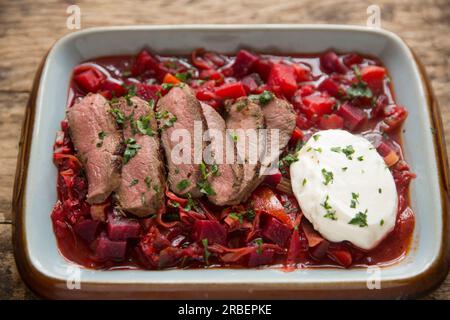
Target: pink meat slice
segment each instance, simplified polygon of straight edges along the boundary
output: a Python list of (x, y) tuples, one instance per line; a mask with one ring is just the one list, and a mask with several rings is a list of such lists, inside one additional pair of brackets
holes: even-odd
[(140, 217), (146, 216), (152, 214), (156, 214), (163, 204), (163, 199), (165, 184), (164, 167), (160, 150), (160, 145), (157, 128), (157, 123), (154, 112), (149, 103), (138, 97), (133, 97), (130, 99), (121, 98), (112, 106), (118, 109), (122, 112), (126, 119), (123, 125), (123, 133), (124, 141), (134, 139), (136, 144), (139, 148), (136, 153), (128, 162), (123, 164), (122, 169), (121, 182), (116, 194), (122, 209)]
[(89, 184), (88, 189), (87, 201), (92, 204), (104, 202), (114, 190), (116, 190), (120, 183), (120, 169), (122, 160), (120, 155), (121, 141), (121, 133), (116, 127), (116, 123), (114, 118), (109, 112), (110, 106), (105, 98), (99, 94), (89, 94), (68, 109), (67, 114), (72, 140), (79, 157), (84, 164), (87, 178)]

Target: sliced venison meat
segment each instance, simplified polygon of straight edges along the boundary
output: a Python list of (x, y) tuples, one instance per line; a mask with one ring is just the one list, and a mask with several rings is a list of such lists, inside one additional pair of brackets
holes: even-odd
[[(235, 198), (240, 188), (243, 176), (243, 166), (227, 163), (227, 152), (234, 154), (234, 143), (231, 138), (226, 132), (226, 125), (224, 120), (218, 112), (212, 107), (204, 103), (201, 103), (203, 114), (205, 118), (209, 135), (210, 143), (205, 149), (205, 156), (212, 159), (204, 159), (208, 166), (208, 183), (215, 194), (207, 196), (209, 200), (216, 205), (222, 206), (226, 205), (237, 204)], [(217, 166), (215, 171), (210, 169), (215, 163)]]
[[(271, 174), (271, 168), (277, 167), (278, 161), (278, 157), (287, 145), (291, 137), (296, 124), (296, 115), (292, 105), (285, 100), (274, 97), (266, 105), (262, 105), (262, 110), (264, 115), (266, 128), (267, 130), (266, 146), (262, 163), (261, 174)], [(271, 150), (272, 143), (274, 146), (278, 145), (277, 150)], [(278, 130), (276, 133), (270, 130)], [(274, 141), (276, 137), (279, 141)]]
[(234, 104), (227, 106), (226, 127), (232, 132), (229, 132), (236, 145), (236, 160), (238, 163), (234, 165), (235, 170), (239, 172), (239, 167), (242, 166), (242, 180), (239, 187), (239, 191), (230, 199), (229, 203), (239, 203), (245, 201), (261, 182), (261, 178), (259, 177), (261, 150), (259, 145), (258, 130), (264, 128), (264, 117), (260, 106), (246, 97), (243, 97), (236, 100)]
[(120, 98), (112, 107), (120, 112), (125, 120), (123, 124), (123, 135), (126, 147), (124, 155), (124, 162), (122, 169), (121, 182), (116, 194), (122, 209), (141, 217), (157, 213), (163, 203), (163, 199), (165, 183), (164, 170), (157, 128), (157, 123), (154, 111), (147, 102), (137, 96), (130, 99)]
[(120, 170), (122, 159), (120, 155), (121, 143), (121, 133), (116, 127), (116, 123), (114, 118), (110, 113), (110, 106), (105, 98), (99, 94), (88, 94), (88, 95), (68, 109), (67, 114), (72, 140), (80, 158), (84, 165), (89, 186), (88, 189), (87, 201), (92, 204), (104, 202), (113, 191), (116, 190), (120, 183)]
[[(188, 193), (194, 198), (202, 196), (197, 184), (201, 181), (201, 174), (200, 165), (202, 161), (203, 140), (200, 134), (195, 144), (194, 129), (196, 125), (198, 131), (204, 132), (206, 128), (205, 120), (202, 111), (200, 103), (196, 98), (193, 92), (187, 85), (173, 87), (164, 97), (158, 101), (157, 108), (157, 114), (162, 144), (165, 151), (168, 173), (168, 183), (171, 190), (178, 195), (187, 195)], [(187, 139), (191, 140), (190, 143), (181, 143)]]

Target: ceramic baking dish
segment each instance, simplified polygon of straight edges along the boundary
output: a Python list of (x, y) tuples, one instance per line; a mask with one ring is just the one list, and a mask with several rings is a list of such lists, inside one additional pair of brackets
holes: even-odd
[[(400, 38), (388, 31), (352, 26), (318, 25), (198, 25), (194, 26), (154, 26), (95, 28), (72, 33), (59, 40), (50, 50), (37, 74), (26, 112), (14, 191), (14, 245), (17, 264), (22, 277), (30, 288), (39, 295), (50, 298), (366, 298), (399, 298), (414, 297), (435, 288), (446, 276), (449, 262), (448, 229), (448, 170), (443, 133), (439, 110), (423, 70), (412, 52)], [(151, 271), (137, 270), (100, 271), (74, 268), (58, 251), (49, 214), (56, 199), (56, 170), (52, 162), (52, 146), (60, 121), (64, 118), (70, 74), (74, 66), (85, 60), (101, 56), (134, 54), (146, 46), (158, 53), (185, 54), (200, 46), (220, 52), (235, 52), (243, 46), (259, 52), (278, 53), (298, 53), (319, 52), (331, 48), (341, 52), (355, 51), (379, 57), (390, 71), (398, 103), (407, 107), (409, 115), (404, 127), (404, 150), (406, 159), (417, 176), (411, 187), (411, 205), (416, 215), (416, 226), (412, 245), (406, 257), (399, 262), (379, 270), (323, 268), (299, 270), (288, 272), (273, 268), (255, 269), (204, 269)], [(380, 278), (380, 289), (369, 289), (368, 283), (375, 276)], [(80, 289), (69, 289), (74, 276), (81, 280)]]

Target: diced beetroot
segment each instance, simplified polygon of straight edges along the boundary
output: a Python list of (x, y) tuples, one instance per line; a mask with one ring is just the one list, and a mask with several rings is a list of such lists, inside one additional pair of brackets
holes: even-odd
[(383, 157), (387, 156), (387, 155), (393, 151), (395, 152), (394, 150), (387, 142), (383, 141), (382, 141), (377, 148), (378, 153)]
[(325, 114), (329, 114), (333, 112), (333, 107), (336, 103), (336, 100), (332, 97), (325, 93), (319, 94), (314, 94), (307, 96), (303, 98), (304, 110), (305, 114), (310, 118), (314, 116), (321, 116)]
[(339, 58), (336, 53), (332, 51), (329, 51), (321, 55), (320, 60), (321, 69), (325, 72), (328, 73), (336, 72), (339, 73), (346, 73), (348, 69), (347, 68), (339, 59)]
[(100, 223), (100, 221), (96, 221), (88, 219), (82, 221), (75, 224), (74, 229), (75, 232), (80, 238), (89, 243), (93, 241), (96, 237), (99, 229)]
[(140, 84), (136, 84), (136, 95), (141, 98), (149, 102), (152, 98), (155, 102), (158, 98), (158, 92), (162, 92), (160, 91), (162, 90), (160, 85), (153, 85), (142, 83), (138, 83)]
[(208, 244), (210, 245), (215, 243), (219, 244), (224, 245), (226, 241), (227, 233), (224, 227), (218, 221), (210, 220), (196, 220), (193, 227), (193, 238), (198, 241), (200, 241), (204, 239), (208, 239)]
[(78, 73), (74, 76), (74, 80), (80, 88), (81, 87), (84, 91), (94, 93), (98, 91), (106, 80), (106, 76), (96, 68), (90, 67)]
[(139, 236), (141, 229), (141, 227), (138, 221), (134, 219), (130, 219), (123, 217), (117, 217), (113, 214), (109, 214), (108, 217), (107, 227), (108, 237), (112, 240), (126, 240), (130, 238), (135, 238)]
[(343, 63), (349, 68), (356, 64), (360, 64), (363, 60), (363, 57), (355, 53), (350, 53), (352, 54), (348, 54), (343, 57)]
[(325, 115), (320, 118), (319, 123), (319, 127), (324, 130), (333, 129), (342, 129), (344, 125), (344, 121), (343, 118), (335, 114), (330, 114), (332, 115)]
[(248, 262), (248, 266), (251, 267), (255, 267), (257, 266), (271, 264), (273, 260), (275, 251), (272, 249), (266, 249), (259, 253), (256, 251), (251, 252), (249, 256)]
[(126, 94), (127, 90), (120, 84), (119, 83), (108, 80), (102, 85), (101, 89), (102, 91), (107, 92), (107, 96), (104, 98), (110, 99), (113, 97), (120, 97)]
[(219, 97), (223, 99), (235, 99), (244, 96), (246, 96), (246, 92), (241, 82), (234, 82), (236, 83), (231, 83), (225, 84), (215, 89), (215, 94)]
[(251, 74), (242, 78), (241, 82), (244, 87), (244, 88), (248, 95), (249, 94), (257, 90), (261, 81), (260, 76), (256, 73), (252, 73), (254, 74)]
[(267, 220), (263, 228), (261, 233), (263, 237), (269, 240), (282, 247), (284, 247), (289, 239), (291, 235), (291, 229), (287, 226), (275, 218), (270, 216)]
[(266, 81), (268, 78), (271, 71), (272, 66), (272, 62), (268, 59), (259, 59), (253, 63), (253, 67), (252, 65), (251, 71), (255, 72), (260, 75), (261, 78)]
[(307, 257), (306, 256), (306, 254), (308, 250), (308, 247), (306, 239), (301, 237), (298, 231), (294, 231), (292, 234), (288, 250), (287, 259), (287, 263), (296, 263), (300, 257), (300, 259)]
[(281, 172), (277, 172), (277, 173), (270, 175), (268, 175), (266, 176), (264, 181), (268, 184), (274, 186), (278, 185), (281, 182), (282, 176)]
[(267, 85), (275, 89), (279, 87), (283, 94), (290, 97), (294, 94), (298, 87), (296, 79), (295, 71), (293, 67), (294, 66), (277, 63), (278, 64), (273, 64), (267, 81)]
[(297, 81), (300, 82), (308, 81), (311, 80), (311, 70), (307, 67), (301, 64), (293, 64), (292, 67), (294, 68)]
[(245, 50), (240, 50), (237, 54), (233, 65), (232, 66), (234, 74), (234, 76), (239, 78), (243, 77), (249, 73), (249, 71), (253, 65), (259, 58), (255, 55)]
[(397, 163), (400, 159), (397, 153), (394, 148), (389, 145), (386, 141), (382, 141), (377, 148), (378, 153), (383, 157), (387, 166), (390, 167)]
[(383, 114), (384, 110), (387, 106), (389, 102), (389, 99), (386, 94), (382, 94), (377, 97), (377, 98), (375, 105), (371, 111), (371, 118), (374, 118), (379, 116)]
[(341, 93), (342, 95), (342, 91), (339, 86), (336, 82), (329, 78), (327, 78), (321, 82), (318, 87), (319, 90), (323, 92), (326, 92), (332, 96), (338, 98)]
[(125, 258), (126, 251), (126, 247), (127, 241), (112, 241), (105, 236), (100, 236), (97, 241), (96, 251), (96, 256), (101, 260), (121, 260)]
[(373, 93), (377, 95), (383, 92), (383, 82), (386, 75), (386, 69), (382, 67), (376, 66), (367, 66), (361, 69), (361, 77), (363, 81), (367, 83), (368, 87), (372, 90)]
[(346, 249), (331, 249), (329, 250), (328, 251), (328, 255), (339, 264), (344, 267), (346, 268), (352, 265), (352, 256), (350, 252)]
[(353, 107), (350, 103), (346, 102), (340, 107), (336, 113), (344, 119), (344, 127), (351, 131), (355, 130), (362, 125), (365, 120), (366, 120), (366, 116), (365, 112), (360, 109)]

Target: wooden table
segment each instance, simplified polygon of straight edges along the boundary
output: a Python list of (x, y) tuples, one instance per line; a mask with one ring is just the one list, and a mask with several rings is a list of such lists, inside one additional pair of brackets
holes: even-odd
[[(450, 141), (450, 0), (428, 0), (396, 1), (392, 0), (370, 1), (335, 0), (289, 0), (285, 1), (265, 0), (232, 0), (222, 1), (200, 0), (104, 1), (98, 0), (92, 1), (76, 1), (81, 9), (81, 28), (96, 26), (142, 24), (230, 23), (329, 23), (365, 25), (367, 18), (366, 8), (375, 1), (381, 8), (382, 27), (397, 33), (413, 48), (425, 65), (441, 107), (447, 141)], [(25, 107), (35, 71), (43, 55), (58, 38), (72, 31), (66, 28), (66, 8), (74, 1), (40, 0), (17, 0), (15, 1), (0, 1), (0, 183), (0, 299), (29, 299), (34, 297), (23, 284), (15, 268), (11, 242), (11, 199), (18, 148), (18, 141)], [(435, 291), (426, 297), (430, 299), (450, 299), (450, 277)], [(447, 142), (447, 151), (450, 147)]]

